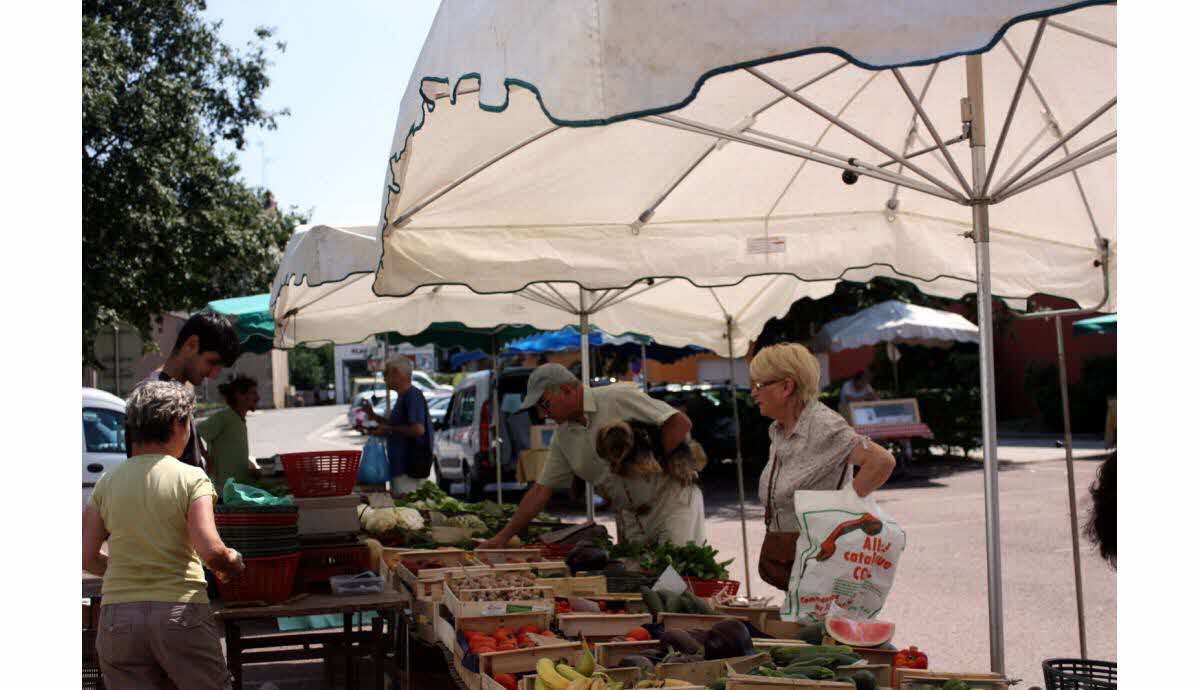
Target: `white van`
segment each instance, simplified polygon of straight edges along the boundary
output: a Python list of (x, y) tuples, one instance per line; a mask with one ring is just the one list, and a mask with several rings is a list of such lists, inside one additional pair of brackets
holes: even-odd
[(114, 468), (126, 459), (125, 418), (125, 400), (102, 390), (84, 387), (82, 391), (83, 441), (82, 494), (83, 506), (87, 505), (96, 483), (105, 472)]
[[(492, 437), (491, 417), (492, 371), (486, 370), (466, 375), (455, 388), (443, 420), (434, 426), (434, 471), (439, 486), (448, 493), (453, 483), (465, 483), (468, 501), (478, 501), (483, 498), (487, 484), (495, 485), (496, 471), (489, 453), (489, 443)], [(501, 371), (498, 395), (500, 406), (500, 450), (502, 478), (506, 483), (515, 480), (517, 458), (522, 451), (530, 448), (530, 431), (534, 422), (530, 410), (519, 410), (532, 368), (509, 368)]]

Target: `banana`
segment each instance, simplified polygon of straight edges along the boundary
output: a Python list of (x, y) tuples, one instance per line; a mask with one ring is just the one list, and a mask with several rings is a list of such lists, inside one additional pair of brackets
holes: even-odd
[(584, 674), (581, 673), (574, 668), (564, 663), (558, 663), (555, 668), (559, 674), (570, 681), (573, 681), (584, 678)]
[(590, 680), (582, 677), (571, 681), (567, 687), (567, 690), (589, 690), (590, 686)]
[(668, 679), (664, 679), (662, 687), (666, 688), (675, 687), (686, 687), (692, 685), (686, 681), (670, 678), (666, 678)]
[(561, 675), (557, 671), (553, 660), (546, 658), (542, 658), (537, 662), (536, 667), (537, 676), (541, 680), (553, 690), (567, 690), (571, 681)]
[(589, 677), (593, 675), (595, 668), (595, 660), (589, 647), (587, 646), (586, 639), (584, 639), (583, 652), (583, 658), (579, 665), (577, 670), (582, 676)]
[(551, 690), (549, 686), (539, 677), (535, 677), (534, 690)]
[(608, 684), (605, 678), (598, 675), (591, 679), (590, 685), (588, 690), (608, 690)]

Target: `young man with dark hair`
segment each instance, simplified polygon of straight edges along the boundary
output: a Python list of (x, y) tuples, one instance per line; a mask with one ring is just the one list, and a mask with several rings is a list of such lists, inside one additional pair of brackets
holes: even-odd
[[(236, 332), (227, 318), (217, 313), (201, 312), (190, 317), (179, 332), (174, 347), (160, 370), (152, 374), (146, 380), (173, 381), (199, 386), (206, 379), (217, 379), (223, 367), (233, 366), (240, 354), (240, 348)], [(183, 453), (178, 459), (186, 464), (205, 468), (207, 453), (203, 439), (197, 434), (194, 419), (190, 425), (190, 437)]]

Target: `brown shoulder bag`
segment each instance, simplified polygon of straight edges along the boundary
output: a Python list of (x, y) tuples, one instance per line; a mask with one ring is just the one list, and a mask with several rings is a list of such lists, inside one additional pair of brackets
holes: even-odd
[[(779, 468), (779, 463), (774, 463), (768, 485), (768, 498), (766, 510), (766, 521), (768, 530), (765, 535), (760, 554), (758, 568), (759, 575), (767, 583), (776, 588), (787, 592), (795, 558), (796, 547), (800, 532), (792, 531), (771, 531), (771, 522), (774, 516), (774, 505), (775, 483)], [(842, 475), (837, 488), (841, 489), (846, 479), (847, 470)]]

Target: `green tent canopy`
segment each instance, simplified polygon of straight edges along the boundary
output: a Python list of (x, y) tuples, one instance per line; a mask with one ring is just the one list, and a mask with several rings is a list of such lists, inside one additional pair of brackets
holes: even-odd
[(1099, 334), (1116, 333), (1117, 329), (1117, 314), (1112, 314), (1076, 321), (1073, 325), (1073, 332), (1077, 335), (1093, 333)]
[(273, 348), (274, 334), (274, 323), (270, 308), (270, 293), (210, 301), (204, 309), (228, 316), (233, 320), (242, 351), (258, 354), (269, 352)]

